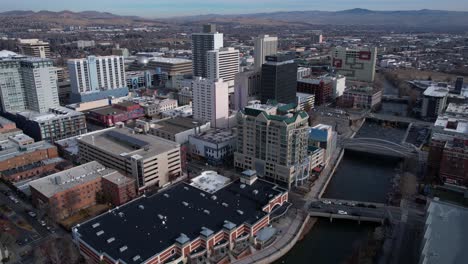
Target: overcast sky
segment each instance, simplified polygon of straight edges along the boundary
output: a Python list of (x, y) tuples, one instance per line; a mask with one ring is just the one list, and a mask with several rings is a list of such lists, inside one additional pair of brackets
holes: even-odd
[(213, 13), (224, 14), (236, 14), (277, 11), (318, 10), (331, 11), (342, 10), (354, 8), (365, 8), (375, 10), (407, 10), (430, 9), (462, 11), (468, 11), (468, 0), (0, 0), (0, 11), (23, 10), (31, 10), (35, 11), (44, 10), (59, 11), (63, 10), (80, 11), (89, 10), (104, 11), (124, 15), (137, 15), (147, 17), (162, 17), (184, 15), (207, 14)]

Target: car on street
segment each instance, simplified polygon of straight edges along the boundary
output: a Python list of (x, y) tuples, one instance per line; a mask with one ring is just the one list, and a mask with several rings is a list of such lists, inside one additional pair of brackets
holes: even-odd
[(36, 213), (31, 211), (30, 212), (29, 210), (28, 215), (34, 218), (35, 216), (36, 218)]
[(44, 220), (40, 220), (39, 222), (41, 226), (46, 226), (46, 222)]
[(310, 206), (311, 208), (320, 209), (322, 208), (322, 206), (317, 204), (311, 204)]
[(332, 202), (328, 200), (323, 200), (322, 203), (325, 204), (329, 205), (333, 203)]
[(348, 213), (347, 212), (342, 210), (338, 210), (338, 214), (343, 215), (347, 215)]

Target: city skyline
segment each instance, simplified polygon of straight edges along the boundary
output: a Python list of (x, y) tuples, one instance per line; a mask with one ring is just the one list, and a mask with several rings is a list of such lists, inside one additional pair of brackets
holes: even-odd
[(379, 11), (404, 10), (417, 10), (424, 9), (458, 11), (468, 11), (468, 3), (461, 3), (460, 1), (450, 0), (442, 2), (433, 0), (426, 1), (418, 0), (409, 2), (401, 0), (385, 1), (378, 1), (366, 0), (362, 1), (354, 0), (335, 0), (324, 2), (315, 1), (297, 0), (284, 2), (279, 0), (262, 0), (253, 2), (245, 0), (241, 0), (234, 2), (207, 0), (200, 1), (188, 0), (175, 1), (163, 0), (151, 1), (153, 0), (118, 0), (114, 1), (106, 0), (97, 1), (85, 0), (77, 2), (67, 2), (55, 0), (39, 1), (26, 0), (19, 2), (13, 2), (2, 0), (2, 4), (0, 8), (0, 12), (4, 12), (14, 10), (27, 10), (38, 11), (43, 10), (56, 11), (69, 10), (77, 12), (91, 10), (114, 13), (121, 15), (134, 15), (151, 18), (192, 15), (217, 14), (239, 14), (273, 12), (282, 11), (302, 11), (306, 10), (337, 11), (356, 8), (362, 8)]

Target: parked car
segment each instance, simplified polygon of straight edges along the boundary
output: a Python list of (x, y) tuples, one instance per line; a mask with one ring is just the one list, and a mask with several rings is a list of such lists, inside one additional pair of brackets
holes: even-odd
[(330, 205), (328, 204), (332, 204), (332, 202), (328, 200), (323, 200), (322, 203)]
[(30, 212), (29, 210), (28, 215), (34, 218), (35, 216), (36, 218), (36, 213), (35, 213), (31, 211)]
[(343, 215), (347, 215), (348, 213), (347, 212), (342, 210), (338, 210), (338, 214)]

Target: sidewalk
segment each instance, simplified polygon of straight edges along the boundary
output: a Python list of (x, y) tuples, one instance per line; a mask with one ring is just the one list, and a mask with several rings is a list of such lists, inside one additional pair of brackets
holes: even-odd
[(256, 252), (251, 255), (241, 259), (237, 261), (232, 262), (232, 264), (240, 264), (263, 263), (271, 263), (281, 257), (289, 251), (295, 244), (301, 232), (305, 222), (305, 220), (308, 220), (308, 217), (304, 217), (304, 214), (299, 211), (289, 226), (288, 230), (281, 235), (273, 244), (265, 249)]

